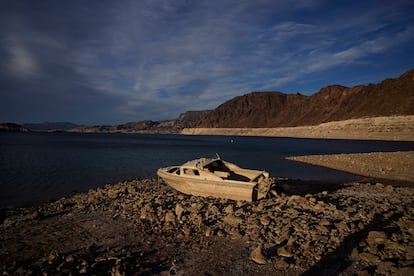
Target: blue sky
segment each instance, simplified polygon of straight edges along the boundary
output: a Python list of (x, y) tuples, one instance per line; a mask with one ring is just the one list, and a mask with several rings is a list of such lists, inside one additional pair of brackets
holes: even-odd
[(226, 100), (254, 91), (277, 91), (310, 95), (327, 85), (338, 84), (349, 86), (379, 82), (386, 78), (394, 78), (414, 67), (414, 0), (376, 1), (332, 1), (324, 0), (284, 1), (270, 0), (232, 1), (228, 0), (172, 1), (165, 0), (109, 1), (54, 0), (32, 1), (6, 0), (0, 2), (0, 121), (24, 122), (67, 121), (84, 124), (114, 124), (147, 119), (158, 120), (175, 118), (183, 111), (213, 109)]

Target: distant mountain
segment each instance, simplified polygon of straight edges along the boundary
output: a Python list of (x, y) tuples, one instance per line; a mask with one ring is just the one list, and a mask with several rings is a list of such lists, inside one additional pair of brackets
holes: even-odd
[(361, 85), (350, 88), (339, 85), (327, 86), (311, 96), (306, 96), (299, 94), (287, 94), (279, 92), (255, 92), (234, 98), (224, 103), (204, 116), (195, 126), (209, 128), (278, 127), (286, 127), (314, 125), (326, 122), (369, 117), (400, 115), (414, 115), (414, 69), (395, 79), (387, 79), (379, 84)]
[(68, 122), (44, 122), (42, 123), (27, 123), (23, 124), (23, 127), (27, 128), (33, 131), (48, 131), (67, 130), (71, 129), (82, 126), (80, 125)]
[(131, 133), (180, 133), (183, 128), (263, 128), (286, 127), (316, 125), (327, 122), (374, 117), (400, 115), (414, 115), (414, 68), (395, 79), (387, 79), (378, 84), (361, 85), (350, 88), (339, 85), (331, 85), (323, 88), (318, 92), (310, 96), (306, 96), (299, 93), (295, 94), (288, 94), (280, 92), (254, 92), (241, 96), (236, 97), (222, 104), (214, 110), (209, 111), (188, 111), (179, 115), (177, 119), (158, 121), (147, 120), (116, 125), (81, 126), (71, 123), (64, 122), (52, 123), (48, 122), (36, 124), (25, 124), (21, 126), (9, 123), (0, 125), (0, 131), (55, 131), (59, 130), (76, 132)]
[(28, 132), (29, 130), (18, 124), (12, 123), (0, 123), (0, 132)]
[(147, 120), (135, 122), (129, 122), (124, 124), (116, 125), (107, 125), (85, 126), (77, 127), (69, 130), (73, 132), (114, 133), (179, 133), (183, 128), (187, 128), (192, 127), (201, 120), (202, 117), (210, 111), (187, 111), (187, 112), (180, 114), (177, 119), (169, 120), (157, 121)]

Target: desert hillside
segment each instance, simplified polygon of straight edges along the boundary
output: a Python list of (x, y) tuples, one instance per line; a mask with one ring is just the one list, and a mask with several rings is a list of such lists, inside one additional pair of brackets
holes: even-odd
[(350, 88), (338, 85), (327, 86), (311, 96), (306, 96), (299, 94), (287, 94), (279, 92), (255, 92), (234, 98), (224, 103), (203, 117), (195, 127), (202, 128), (264, 128), (289, 127), (315, 125), (328, 122), (364, 118), (387, 116), (414, 115), (414, 69), (395, 79), (387, 79), (378, 84), (362, 85)]

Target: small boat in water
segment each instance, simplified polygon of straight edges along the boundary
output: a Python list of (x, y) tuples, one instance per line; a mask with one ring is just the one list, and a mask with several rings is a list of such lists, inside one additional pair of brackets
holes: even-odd
[(209, 196), (228, 199), (249, 201), (250, 202), (258, 199), (265, 198), (270, 189), (273, 182), (268, 173), (269, 172), (242, 168), (232, 163), (224, 161), (217, 154), (217, 158), (202, 158), (186, 162), (180, 166), (171, 166), (158, 169), (157, 174), (160, 177), (169, 185), (180, 192), (191, 195), (208, 197)]

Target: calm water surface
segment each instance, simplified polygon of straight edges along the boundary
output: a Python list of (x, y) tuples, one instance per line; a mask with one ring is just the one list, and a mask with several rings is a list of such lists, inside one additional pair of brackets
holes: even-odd
[(212, 157), (218, 152), (224, 160), (232, 162), (244, 167), (268, 170), (272, 176), (276, 176), (307, 180), (346, 181), (357, 179), (354, 175), (284, 160), (283, 157), (295, 155), (326, 154), (380, 151), (414, 150), (414, 143), (408, 142), (364, 141), (308, 139), (256, 137), (206, 136), (120, 134), (41, 133), (0, 133), (0, 206), (20, 206), (40, 203), (76, 192), (83, 191), (110, 183), (138, 178), (156, 177), (156, 170), (160, 167), (183, 163), (188, 160), (204, 157)]

